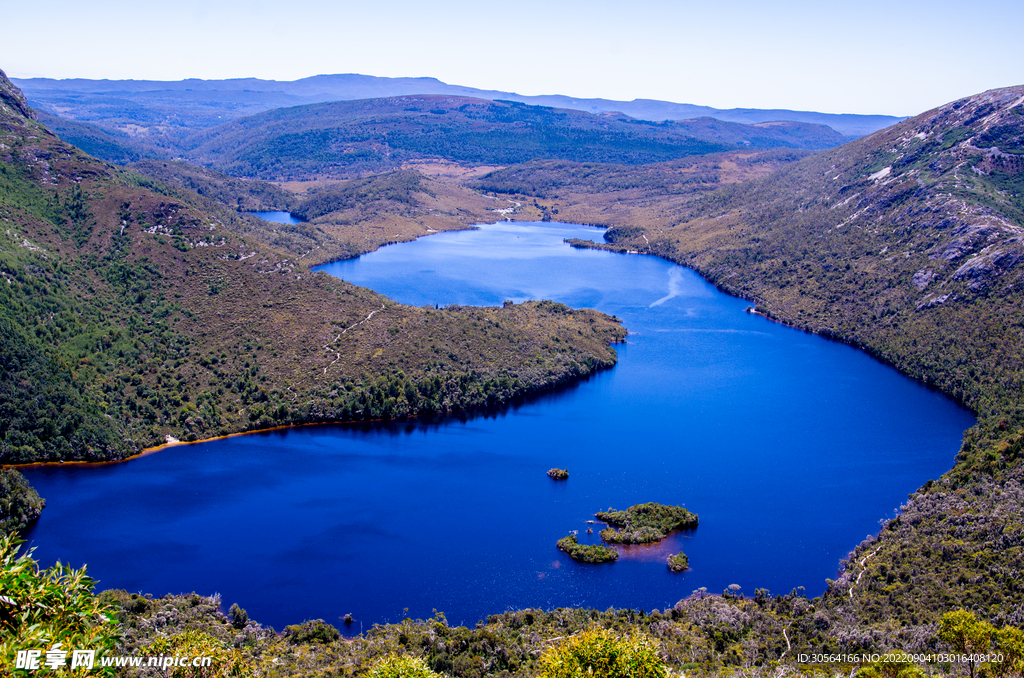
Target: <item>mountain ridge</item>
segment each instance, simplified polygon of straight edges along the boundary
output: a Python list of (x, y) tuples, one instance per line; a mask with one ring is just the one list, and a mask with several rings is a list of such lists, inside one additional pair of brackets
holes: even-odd
[[(693, 268), (722, 289), (755, 302), (751, 310), (800, 328), (849, 343), (970, 407), (979, 423), (968, 431), (950, 470), (913, 493), (879, 534), (871, 536), (851, 552), (821, 603), (830, 615), (876, 625), (899, 623), (907, 634), (924, 632), (942, 609), (966, 608), (1000, 624), (1015, 624), (1024, 618), (1024, 543), (1012, 526), (1024, 523), (1024, 505), (1017, 499), (1024, 485), (1024, 85), (987, 91), (949, 103), (864, 138), (796, 161), (760, 178), (695, 195), (672, 220), (646, 223), (624, 208), (603, 244), (575, 242), (576, 246), (654, 254)], [(482, 178), (490, 190), (543, 184), (557, 174), (543, 167), (503, 170)], [(585, 216), (587, 201), (559, 190), (559, 199), (547, 203), (573, 216)]]
[[(1007, 303), (1013, 317), (1020, 315), (1012, 303), (1004, 302), (999, 295), (1017, 296), (1024, 278), (1024, 142), (1024, 86), (993, 90), (952, 102), (845, 145), (806, 157), (754, 181), (728, 186), (700, 197), (671, 223), (647, 226), (641, 223), (609, 232), (614, 247), (639, 248), (694, 267), (712, 280), (758, 302), (759, 309), (816, 332), (845, 338), (858, 346), (871, 347), (871, 329), (922, 318), (980, 300), (993, 304)], [(958, 377), (942, 389), (983, 411), (976, 379)], [(907, 373), (940, 384), (932, 368), (902, 366)], [(876, 303), (864, 294), (864, 286), (885, 293)], [(486, 176), (481, 179), (491, 191), (502, 187), (500, 182)], [(839, 273), (835, 269), (838, 263), (851, 265)]]
[[(447, 84), (435, 78), (388, 78), (355, 74), (312, 75), (292, 82), (246, 78), (223, 80), (144, 81), (126, 80), (49, 79), (45, 78), (13, 79), (30, 99), (44, 107), (67, 105), (70, 94), (78, 94), (80, 107), (84, 95), (99, 98), (101, 93), (115, 94), (148, 93), (145, 97), (135, 97), (144, 105), (146, 96), (155, 107), (158, 92), (178, 92), (178, 103), (186, 91), (203, 92), (204, 96), (189, 97), (210, 106), (210, 92), (224, 91), (224, 105), (205, 116), (232, 114), (233, 106), (246, 106), (245, 115), (280, 106), (284, 100), (296, 105), (342, 100), (422, 94), (453, 95), (487, 99), (505, 99), (533, 105), (541, 105), (585, 111), (590, 113), (619, 112), (634, 118), (653, 121), (676, 120), (706, 117), (745, 124), (786, 120), (828, 125), (847, 137), (863, 136), (903, 119), (899, 116), (825, 113), (779, 109), (759, 109), (749, 108), (721, 109), (705, 106), (648, 99), (621, 101), (598, 98), (583, 98), (564, 95), (520, 95), (516, 93)], [(97, 118), (70, 116), (79, 120), (93, 120)], [(263, 93), (268, 103), (261, 103), (259, 93)], [(172, 95), (164, 103), (176, 99)]]

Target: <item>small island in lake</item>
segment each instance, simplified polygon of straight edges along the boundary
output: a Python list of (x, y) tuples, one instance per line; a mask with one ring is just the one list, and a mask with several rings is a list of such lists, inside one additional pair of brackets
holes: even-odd
[(613, 509), (595, 514), (597, 519), (607, 523), (609, 527), (601, 531), (600, 536), (606, 543), (631, 544), (642, 544), (660, 541), (672, 531), (697, 528), (699, 516), (680, 506), (669, 506), (650, 502), (632, 506), (624, 511), (617, 511)]
[(668, 568), (675, 573), (683, 572), (689, 569), (688, 562), (688, 556), (683, 552), (681, 551), (677, 554), (669, 556), (667, 560)]
[[(575, 532), (557, 541), (557, 547), (578, 562), (599, 563), (613, 562), (619, 558), (619, 553), (614, 547), (606, 544), (646, 544), (660, 541), (672, 531), (697, 528), (699, 516), (680, 506), (668, 506), (651, 502), (632, 506), (624, 511), (617, 511), (611, 508), (606, 512), (597, 512), (594, 517), (610, 526), (599, 533), (605, 544), (593, 545), (579, 545)], [(682, 572), (688, 569), (688, 557), (682, 552), (668, 557), (668, 567), (674, 572)], [(553, 469), (547, 473), (554, 477), (552, 473), (560, 469)], [(588, 535), (593, 530), (587, 529)]]
[(557, 541), (557, 547), (576, 561), (590, 563), (604, 563), (616, 561), (619, 557), (618, 551), (612, 547), (601, 545), (587, 545), (579, 544), (575, 534), (571, 534)]
[(567, 480), (569, 476), (568, 470), (566, 469), (552, 468), (547, 471), (547, 475), (551, 478), (555, 480)]

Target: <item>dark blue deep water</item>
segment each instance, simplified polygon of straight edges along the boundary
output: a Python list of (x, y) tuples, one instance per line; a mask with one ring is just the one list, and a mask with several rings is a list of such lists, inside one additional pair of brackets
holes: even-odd
[[(847, 346), (794, 330), (744, 312), (748, 302), (724, 295), (690, 271), (655, 258), (570, 249), (563, 237), (601, 238), (598, 230), (566, 225), (500, 224), (477, 231), (440, 234), (324, 268), (329, 272), (411, 304), (497, 304), (507, 299), (551, 298), (616, 314), (632, 332), (616, 367), (577, 385), (489, 414), (369, 426), (323, 426), (259, 434), (170, 449), (124, 464), (91, 468), (42, 468), (26, 473), (49, 503), (29, 537), (41, 562), (86, 563), (101, 585), (162, 595), (167, 592), (221, 593), (225, 607), (237, 601), (256, 620), (279, 627), (314, 617), (334, 622), (349, 612), (363, 625), (444, 611), (452, 622), (473, 623), (487, 614), (531, 606), (666, 608), (701, 586), (715, 593), (736, 582), (747, 595), (762, 587), (781, 594), (801, 585), (817, 596), (840, 560), (919, 486), (950, 468), (970, 413)], [(555, 541), (572, 529), (583, 534), (594, 511), (648, 501), (685, 505), (700, 515), (700, 528), (650, 548), (631, 548), (617, 564), (579, 565), (556, 550)], [(672, 575), (663, 560), (681, 548), (689, 555), (692, 571)], [(570, 480), (557, 484), (544, 474), (552, 465), (570, 469)]]

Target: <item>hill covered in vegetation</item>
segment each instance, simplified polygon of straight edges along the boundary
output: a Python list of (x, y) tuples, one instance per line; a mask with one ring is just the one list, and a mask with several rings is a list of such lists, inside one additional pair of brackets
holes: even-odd
[(946, 105), (871, 136), (813, 156), (756, 181), (734, 185), (704, 196), (672, 226), (612, 232), (610, 238), (693, 266), (716, 283), (757, 302), (759, 310), (824, 335), (835, 336), (864, 347), (907, 373), (956, 397), (990, 421), (985, 430), (1024, 424), (1019, 369), (1024, 348), (1019, 333), (1024, 317), (1019, 301), (1024, 251), (1024, 88), (997, 90)]
[(295, 195), (267, 182), (242, 179), (206, 168), (199, 167), (180, 161), (166, 161), (150, 159), (125, 164), (129, 169), (166, 184), (181, 187), (236, 211), (288, 211), (298, 203)]
[(192, 163), (211, 167), (238, 176), (279, 180), (330, 176), (343, 177), (395, 168), (405, 161), (420, 158), (440, 158), (476, 165), (505, 165), (539, 158), (591, 162), (613, 162), (636, 165), (746, 147), (830, 148), (846, 139), (826, 126), (803, 123), (769, 123), (749, 125), (706, 119), (657, 123), (642, 122), (619, 114), (593, 114), (499, 101), (433, 96), (412, 96), (311, 105), (268, 111), (201, 132), (177, 144), (180, 154)]
[(120, 459), (172, 437), (186, 441), (276, 425), (320, 421), (376, 419), (506, 402), (511, 398), (582, 376), (615, 362), (609, 344), (625, 336), (619, 322), (600, 314), (542, 301), (499, 308), (412, 308), (308, 269), (238, 233), (226, 214), (204, 211), (189, 195), (97, 161), (62, 142), (30, 118), (22, 96), (4, 79), (0, 79), (3, 105), (0, 115), (0, 359), (5, 374), (0, 389), (0, 461), (7, 464), (43, 461)]

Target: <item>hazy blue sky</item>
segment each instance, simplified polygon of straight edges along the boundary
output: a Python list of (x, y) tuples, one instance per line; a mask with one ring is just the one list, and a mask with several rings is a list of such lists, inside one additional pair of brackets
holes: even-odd
[(529, 94), (559, 94), (616, 99), (651, 98), (721, 107), (787, 108), (831, 112), (914, 114), (954, 99), (995, 87), (1024, 84), (1024, 66), (1019, 33), (1024, 24), (1024, 3), (1019, 0), (981, 0), (975, 3), (928, 0), (793, 1), (541, 0), (495, 3), (484, 0), (335, 0), (176, 0), (172, 2), (49, 0), (45, 3), (4, 2), (0, 67), (13, 77), (170, 79), (253, 77), (286, 80), (327, 73), (359, 73), (382, 76), (433, 76), (449, 83)]

